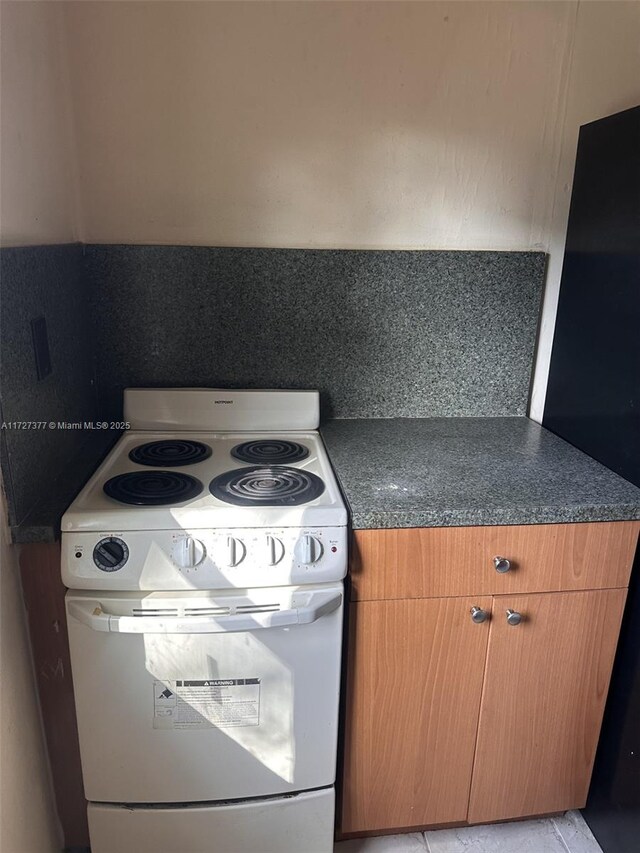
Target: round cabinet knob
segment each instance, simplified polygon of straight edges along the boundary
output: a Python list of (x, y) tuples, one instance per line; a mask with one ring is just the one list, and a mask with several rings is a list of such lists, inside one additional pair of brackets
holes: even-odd
[(276, 537), (268, 534), (266, 538), (267, 542), (267, 559), (268, 565), (273, 566), (278, 564), (283, 558), (285, 550), (284, 546), (281, 540)]
[(172, 551), (172, 559), (180, 568), (193, 568), (199, 565), (203, 561), (206, 554), (206, 550), (204, 544), (199, 540), (191, 537), (187, 537), (177, 541), (173, 546)]
[(114, 572), (122, 568), (125, 564), (129, 556), (129, 550), (126, 544), (122, 539), (115, 537), (107, 537), (98, 542), (93, 551), (93, 560), (98, 569), (105, 572)]
[(476, 606), (474, 606), (470, 609), (472, 621), (475, 623), (482, 623), (486, 621), (489, 616), (488, 612)]
[(323, 551), (322, 543), (315, 537), (307, 534), (302, 536), (297, 542), (295, 546), (294, 553), (297, 560), (301, 563), (307, 565), (315, 563), (321, 558)]
[(511, 568), (511, 562), (507, 558), (496, 556), (493, 560), (495, 568), (498, 573), (504, 573), (508, 572)]
[(237, 566), (244, 558), (246, 554), (246, 549), (244, 543), (239, 539), (230, 535), (227, 539), (227, 565), (231, 567)]
[(519, 612), (509, 609), (506, 610), (507, 618), (507, 623), (512, 626), (518, 626), (522, 621), (522, 616)]

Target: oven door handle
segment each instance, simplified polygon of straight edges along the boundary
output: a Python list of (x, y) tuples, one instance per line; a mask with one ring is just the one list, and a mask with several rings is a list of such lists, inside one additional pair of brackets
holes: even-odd
[(304, 605), (296, 608), (271, 612), (241, 613), (219, 616), (160, 617), (154, 616), (119, 616), (104, 611), (101, 602), (94, 599), (68, 601), (68, 614), (92, 630), (103, 632), (134, 633), (183, 634), (236, 632), (310, 624), (338, 609), (342, 601), (342, 592), (334, 590), (319, 590), (308, 594)]

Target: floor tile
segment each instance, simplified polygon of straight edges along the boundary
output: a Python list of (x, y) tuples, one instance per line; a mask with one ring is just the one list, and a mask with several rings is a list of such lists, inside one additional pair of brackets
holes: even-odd
[(567, 853), (567, 847), (550, 819), (518, 821), (508, 823), (431, 831), (425, 833), (429, 853)]
[(334, 846), (334, 853), (426, 853), (427, 847), (423, 835), (419, 833), (379, 836), (338, 842)]
[(602, 850), (587, 824), (579, 811), (570, 811), (559, 817), (552, 818), (554, 824), (569, 849), (570, 853), (602, 853)]

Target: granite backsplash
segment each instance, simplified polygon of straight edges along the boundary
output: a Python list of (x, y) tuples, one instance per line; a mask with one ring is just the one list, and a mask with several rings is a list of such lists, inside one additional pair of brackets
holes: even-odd
[(534, 252), (404, 251), (274, 249), (94, 245), (85, 247), (85, 267), (97, 322), (97, 371), (100, 394), (109, 416), (121, 414), (122, 388), (129, 386), (289, 387), (321, 389), (324, 417), (522, 416), (526, 415), (545, 268), (545, 254)]
[[(73, 466), (74, 457), (88, 437), (86, 432), (57, 427), (59, 422), (82, 422), (96, 420), (98, 412), (87, 282), (83, 262), (83, 248), (78, 244), (18, 248), (3, 248), (0, 252), (0, 295), (1, 301), (0, 330), (0, 401), (3, 422), (9, 425), (0, 432), (3, 479), (12, 527), (19, 525), (39, 503), (48, 498), (48, 494), (65, 469)], [(32, 336), (31, 321), (39, 316), (46, 319), (52, 373), (38, 381)], [(31, 428), (19, 428), (17, 424), (32, 424)]]

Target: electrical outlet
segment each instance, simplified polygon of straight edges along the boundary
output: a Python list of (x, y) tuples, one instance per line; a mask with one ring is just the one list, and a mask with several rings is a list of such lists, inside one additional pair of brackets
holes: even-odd
[(45, 317), (42, 316), (31, 320), (31, 326), (33, 343), (37, 375), (39, 381), (48, 376), (52, 371), (46, 321)]

